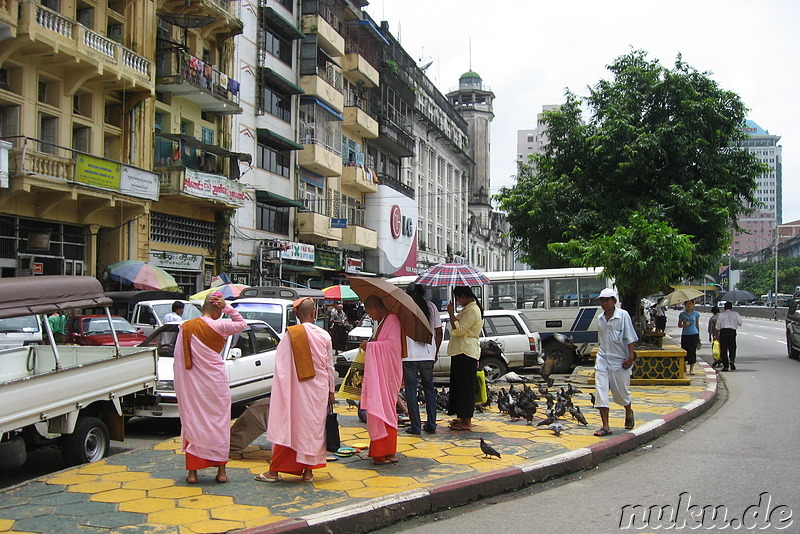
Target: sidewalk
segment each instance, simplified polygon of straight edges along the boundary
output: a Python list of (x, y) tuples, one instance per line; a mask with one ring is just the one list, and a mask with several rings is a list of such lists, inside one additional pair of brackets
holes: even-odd
[[(632, 387), (636, 426), (632, 431), (623, 430), (623, 409), (612, 404), (611, 416), (612, 437), (600, 438), (591, 435), (600, 426), (598, 413), (591, 406), (585, 372), (575, 371), (570, 380), (583, 391), (572, 398), (589, 421), (584, 428), (566, 414), (563, 431), (559, 437), (545, 427), (534, 426), (544, 415), (538, 411), (531, 427), (498, 412), (496, 406), (475, 417), (472, 432), (448, 430), (446, 420), (441, 420), (436, 434), (410, 435), (401, 430), (398, 439), (399, 464), (375, 466), (364, 452), (329, 463), (326, 468), (315, 471), (315, 481), (309, 484), (287, 474), (284, 482), (269, 484), (254, 481), (252, 476), (268, 469), (269, 453), (263, 436), (248, 448), (244, 458), (228, 463), (229, 484), (216, 484), (212, 469), (205, 471), (197, 485), (188, 485), (178, 438), (108, 458), (100, 462), (69, 469), (0, 492), (0, 532), (122, 533), (212, 533), (242, 530), (253, 533), (327, 530), (357, 532), (378, 528), (402, 519), (513, 490), (563, 474), (591, 468), (609, 458), (635, 448), (678, 427), (707, 409), (717, 397), (717, 374), (705, 363), (699, 361), (690, 386)], [(368, 434), (354, 411), (341, 402), (337, 407), (343, 446), (369, 442)], [(481, 436), (503, 456), (484, 460), (478, 445)], [(551, 391), (567, 385), (556, 383)]]

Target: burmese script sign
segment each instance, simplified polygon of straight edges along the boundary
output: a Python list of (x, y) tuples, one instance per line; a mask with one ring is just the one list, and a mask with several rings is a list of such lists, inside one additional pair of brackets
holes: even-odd
[(200, 172), (190, 169), (186, 169), (183, 186), (183, 192), (188, 195), (203, 198), (220, 201), (230, 205), (243, 206), (246, 198), (245, 188), (242, 184), (232, 181), (220, 176)]
[(166, 251), (150, 251), (149, 258), (150, 263), (158, 267), (165, 269), (196, 271), (200, 271), (204, 263), (204, 257), (200, 255), (182, 253)]

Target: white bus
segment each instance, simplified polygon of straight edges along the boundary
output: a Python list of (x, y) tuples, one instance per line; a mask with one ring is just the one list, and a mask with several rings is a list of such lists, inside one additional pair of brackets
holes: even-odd
[[(597, 318), (600, 312), (598, 296), (604, 287), (613, 287), (613, 281), (604, 276), (601, 268), (560, 268), (552, 269), (484, 272), (490, 281), (490, 285), (473, 287), (473, 291), (481, 297), (481, 303), (484, 309), (521, 309), (540, 335), (545, 355), (552, 363), (552, 373), (566, 373), (583, 357), (589, 355), (598, 342), (597, 329)], [(449, 298), (450, 287), (426, 287), (427, 297), (444, 309)], [(387, 280), (396, 285), (404, 286), (414, 281), (415, 276), (404, 276)]]

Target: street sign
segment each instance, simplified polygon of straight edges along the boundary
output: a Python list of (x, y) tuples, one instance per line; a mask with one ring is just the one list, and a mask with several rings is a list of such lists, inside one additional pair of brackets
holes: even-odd
[(332, 218), (331, 221), (331, 228), (339, 228), (343, 229), (347, 228), (347, 219), (345, 218)]

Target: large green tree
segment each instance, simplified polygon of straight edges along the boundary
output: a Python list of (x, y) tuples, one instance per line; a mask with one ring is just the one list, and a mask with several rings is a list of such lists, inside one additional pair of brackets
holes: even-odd
[[(737, 284), (737, 288), (749, 291), (757, 297), (775, 290), (775, 265), (774, 258), (758, 263), (742, 263), (743, 270), (741, 281)], [(796, 288), (800, 286), (800, 257), (779, 257), (778, 270), (779, 293), (793, 294)]]
[[(544, 114), (548, 140), (544, 153), (534, 156), (529, 164), (519, 164), (515, 185), (501, 189), (497, 200), (507, 213), (512, 236), (518, 243), (522, 258), (535, 267), (574, 265), (607, 267), (614, 275), (630, 310), (637, 298), (664, 288), (664, 282), (704, 274), (725, 251), (738, 216), (748, 212), (747, 205), (755, 205), (756, 176), (766, 171), (756, 158), (737, 146), (747, 136), (741, 130), (747, 110), (737, 94), (723, 89), (705, 73), (693, 69), (678, 56), (674, 68), (668, 69), (642, 51), (631, 51), (608, 66), (612, 79), (599, 81), (583, 99), (568, 91), (563, 106)], [(648, 247), (666, 235), (671, 235), (680, 253), (657, 255)], [(618, 259), (613, 255), (626, 226), (637, 230), (629, 234)], [(639, 272), (662, 272), (638, 283)]]

